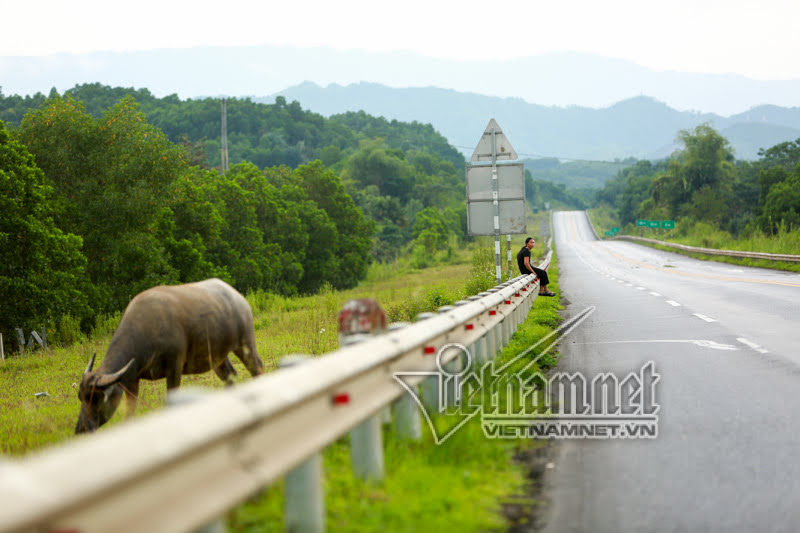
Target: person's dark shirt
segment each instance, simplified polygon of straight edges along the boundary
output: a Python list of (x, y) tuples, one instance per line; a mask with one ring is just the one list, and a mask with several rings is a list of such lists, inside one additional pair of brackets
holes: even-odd
[(531, 271), (527, 269), (524, 262), (524, 258), (527, 257), (529, 258), (529, 263), (531, 263), (531, 253), (527, 246), (523, 246), (521, 250), (517, 253), (517, 260), (518, 264), (521, 274), (528, 275), (526, 274), (531, 274)]

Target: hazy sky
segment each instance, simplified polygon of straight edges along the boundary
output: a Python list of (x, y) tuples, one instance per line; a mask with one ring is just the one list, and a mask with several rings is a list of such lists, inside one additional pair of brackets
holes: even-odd
[(545, 52), (574, 50), (627, 59), (657, 70), (739, 74), (758, 79), (800, 79), (800, 0), (625, 0), (473, 1), (402, 0), (398, 2), (350, 0), (327, 1), (295, 0), (249, 2), (241, 0), (141, 0), (123, 3), (112, 0), (0, 0), (0, 56), (23, 56), (107, 50), (120, 51), (216, 45), (244, 45), (265, 44), (383, 51), (408, 50), (429, 56), (458, 59), (502, 59), (537, 55)]

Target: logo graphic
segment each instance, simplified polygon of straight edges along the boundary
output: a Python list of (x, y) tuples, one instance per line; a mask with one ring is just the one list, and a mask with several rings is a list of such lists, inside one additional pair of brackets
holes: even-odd
[[(551, 438), (653, 438), (657, 436), (658, 411), (660, 407), (656, 402), (656, 384), (660, 378), (652, 361), (645, 363), (638, 372), (631, 372), (621, 379), (611, 373), (602, 373), (588, 379), (580, 373), (559, 372), (548, 377), (533, 369), (535, 363), (563, 337), (572, 331), (595, 311), (591, 306), (507, 362), (475, 361), (473, 353), (463, 344), (451, 343), (441, 346), (436, 356), (437, 371), (417, 372), (396, 372), (394, 377), (412, 396), (420, 408), (437, 444), (443, 443), (470, 420), (479, 415), (484, 435), (488, 438), (546, 437)], [(523, 358), (548, 341), (552, 342), (526, 362)], [(421, 379), (421, 395), (414, 384)]]

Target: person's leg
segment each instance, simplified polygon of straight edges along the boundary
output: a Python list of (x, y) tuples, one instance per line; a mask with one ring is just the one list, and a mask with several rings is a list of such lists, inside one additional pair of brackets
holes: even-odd
[(548, 290), (549, 278), (547, 272), (537, 267), (532, 267), (534, 271), (538, 277), (540, 282), (540, 287), (539, 294), (554, 295)]

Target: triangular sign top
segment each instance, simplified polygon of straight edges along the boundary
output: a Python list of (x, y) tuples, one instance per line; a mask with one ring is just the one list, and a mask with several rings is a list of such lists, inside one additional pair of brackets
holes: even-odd
[(496, 160), (517, 160), (518, 156), (496, 121), (492, 118), (486, 128), (474, 152), (471, 157), (471, 161), (475, 162), (480, 161), (492, 161), (492, 138), (494, 135), (494, 143), (496, 151)]

